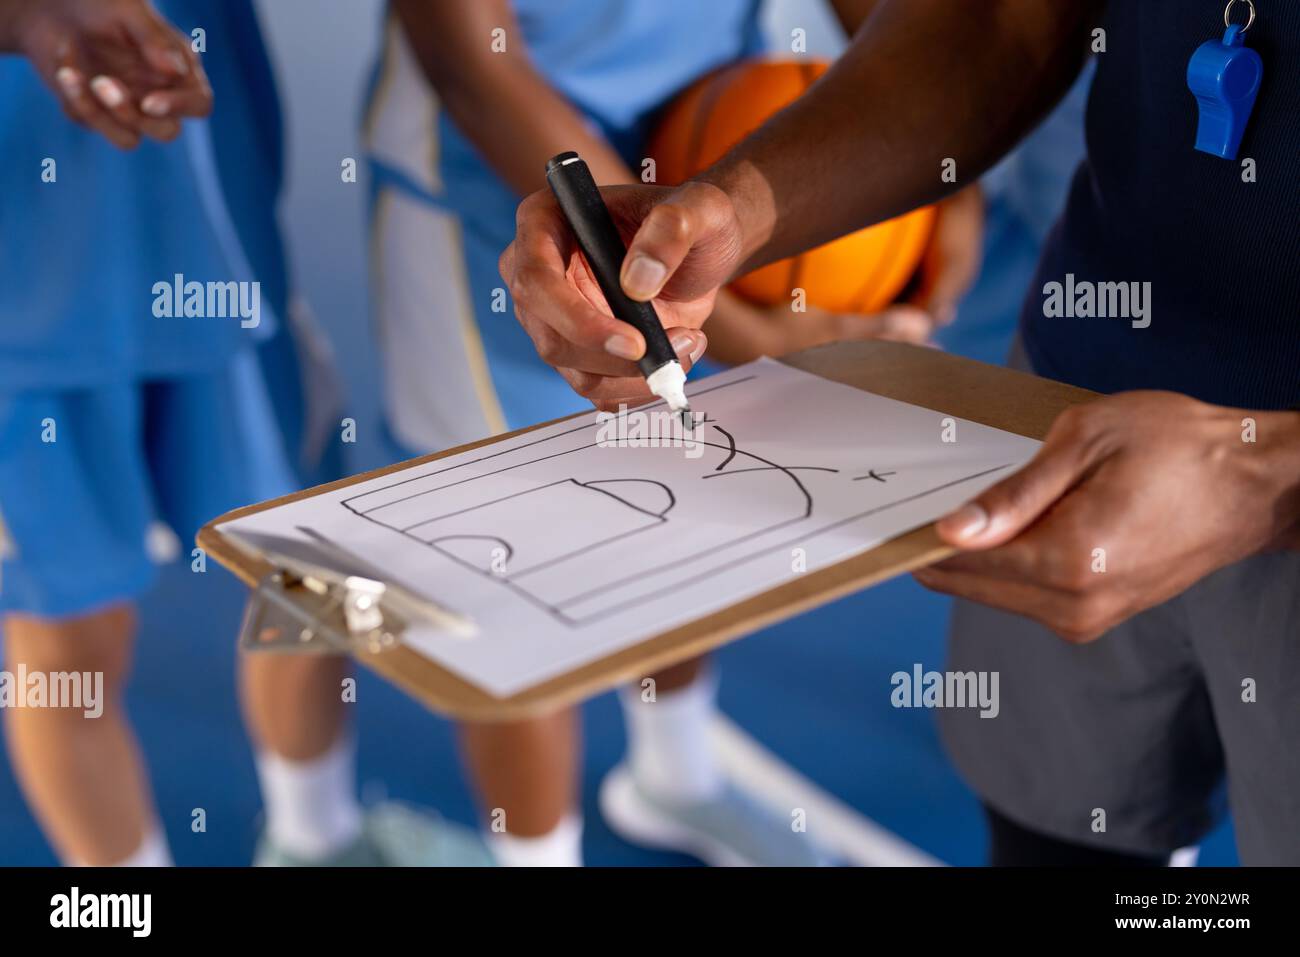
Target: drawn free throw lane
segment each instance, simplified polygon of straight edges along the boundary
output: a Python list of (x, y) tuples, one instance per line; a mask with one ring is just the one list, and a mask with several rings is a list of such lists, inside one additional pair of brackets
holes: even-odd
[[(698, 475), (668, 483), (633, 476), (640, 459), (684, 456), (683, 448), (606, 447), (592, 441), (600, 426), (594, 422), (585, 429), (528, 446), (527, 460), (499, 462), (493, 471), (466, 478), (457, 469), (439, 470), (434, 484), (403, 481), (345, 501), (344, 506), (359, 515), (428, 544), (462, 564), (496, 580), (568, 625), (582, 625), (611, 609), (635, 606), (639, 596), (654, 596), (671, 584), (724, 566), (763, 547), (763, 537), (790, 527), (812, 515), (814, 498), (795, 470), (838, 471), (827, 467), (782, 466), (739, 448), (731, 434), (715, 423), (696, 431), (715, 433), (718, 440), (697, 439), (701, 455), (688, 460)], [(700, 484), (720, 476), (734, 476), (737, 500), (763, 503), (761, 508), (738, 510), (718, 522), (717, 491)], [(673, 530), (678, 527), (717, 525), (718, 540), (702, 551), (695, 538)], [(509, 481), (530, 486), (502, 495), (498, 482), (506, 472)], [(557, 468), (569, 476), (549, 481)]]

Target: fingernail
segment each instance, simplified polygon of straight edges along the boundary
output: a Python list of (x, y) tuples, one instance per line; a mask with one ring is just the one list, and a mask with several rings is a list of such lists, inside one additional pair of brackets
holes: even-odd
[(989, 515), (982, 506), (972, 502), (967, 504), (944, 518), (940, 522), (947, 537), (959, 540), (964, 540), (972, 538), (984, 530), (989, 525)]
[(643, 299), (653, 298), (666, 278), (667, 270), (663, 263), (639, 253), (625, 266), (623, 282), (624, 289), (629, 295)]
[(928, 332), (931, 324), (928, 317), (911, 312), (894, 311), (885, 314), (884, 325), (886, 333), (897, 335), (923, 335)]
[(679, 358), (684, 360), (688, 359), (693, 365), (703, 354), (707, 345), (707, 341), (702, 334), (692, 332), (680, 331), (670, 336), (670, 344)]
[(111, 109), (115, 109), (122, 105), (125, 98), (121, 89), (115, 81), (108, 77), (100, 75), (92, 79), (90, 86), (96, 97), (105, 105)]
[(692, 364), (698, 362), (706, 350), (707, 344), (707, 340), (705, 336), (698, 334), (693, 337), (695, 344), (691, 351), (690, 358)]
[(189, 72), (189, 61), (179, 51), (169, 51), (168, 58), (174, 68), (179, 74), (184, 75)]
[(629, 360), (635, 360), (641, 357), (641, 351), (636, 341), (628, 337), (620, 335), (612, 335), (605, 341), (605, 350), (612, 355)]
[(56, 73), (56, 80), (64, 91), (69, 94), (74, 94), (80, 91), (81, 85), (81, 76), (77, 70), (69, 66), (63, 66)]
[(147, 115), (154, 117), (163, 117), (167, 115), (169, 111), (167, 97), (160, 93), (151, 93), (146, 96), (141, 103), (141, 110)]

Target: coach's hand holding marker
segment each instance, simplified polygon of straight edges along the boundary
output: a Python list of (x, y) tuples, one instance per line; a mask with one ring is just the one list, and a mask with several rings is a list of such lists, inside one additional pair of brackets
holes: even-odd
[[(551, 190), (531, 194), (518, 209), (516, 239), (501, 256), (500, 270), (510, 287), (518, 317), (543, 359), (556, 368), (577, 392), (605, 411), (646, 400), (652, 394), (637, 364), (645, 355), (644, 335), (634, 326), (616, 319), (599, 305), (595, 277), (577, 255), (573, 231)], [(712, 313), (718, 289), (728, 280), (739, 260), (739, 229), (727, 195), (716, 187), (690, 182), (680, 187), (625, 185), (605, 187), (599, 193), (613, 221), (625, 228), (640, 225), (621, 271), (615, 270), (628, 301), (651, 303), (685, 371), (704, 353), (708, 341), (699, 328)], [(669, 277), (655, 290), (645, 285), (645, 268), (655, 277), (654, 261), (665, 265), (667, 254), (679, 247), (678, 268), (663, 265)], [(637, 255), (648, 255), (652, 263), (636, 263)]]
[[(680, 417), (686, 431), (694, 428), (694, 422), (685, 392), (686, 373), (653, 306), (648, 300), (631, 298), (624, 287), (626, 249), (587, 165), (574, 151), (552, 157), (545, 168), (548, 182), (574, 234), (590, 268), (614, 316), (640, 333), (643, 345), (628, 336), (614, 335), (606, 342), (607, 349), (621, 357), (636, 361), (650, 391), (664, 400), (672, 411)], [(636, 264), (641, 272), (646, 261), (640, 258)]]

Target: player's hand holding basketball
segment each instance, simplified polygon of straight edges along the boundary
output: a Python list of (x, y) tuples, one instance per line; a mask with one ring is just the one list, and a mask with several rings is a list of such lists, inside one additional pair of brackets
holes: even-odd
[(965, 553), (914, 574), (925, 586), (1034, 618), (1070, 641), (1087, 642), (1133, 615), (1178, 594), (1209, 573), (1264, 549), (1281, 546), (1300, 529), (1300, 413), (1247, 411), (1213, 406), (1173, 392), (1119, 393), (1069, 410), (1056, 420), (1036, 458), (1015, 475), (1001, 482), (938, 523), (939, 536)]
[[(574, 389), (602, 408), (615, 408), (622, 402), (637, 402), (651, 397), (635, 361), (646, 349), (642, 336), (632, 327), (614, 318), (584, 261), (564, 217), (548, 190), (528, 196), (518, 210), (516, 238), (501, 256), (500, 270), (511, 291), (518, 319), (531, 336), (540, 356), (564, 375)], [(742, 232), (731, 199), (723, 190), (704, 183), (687, 183), (680, 187), (630, 185), (603, 188), (603, 198), (629, 246), (622, 274), (623, 289), (634, 299), (652, 301), (685, 368), (699, 359), (708, 343), (700, 328), (712, 311), (717, 292), (742, 262)]]
[(0, 0), (0, 51), (25, 54), (59, 100), (69, 118), (97, 132), (122, 149), (135, 148), (144, 136), (166, 142), (178, 136), (183, 118), (205, 116), (211, 111), (213, 97), (202, 67), (186, 39), (174, 30), (146, 0)]

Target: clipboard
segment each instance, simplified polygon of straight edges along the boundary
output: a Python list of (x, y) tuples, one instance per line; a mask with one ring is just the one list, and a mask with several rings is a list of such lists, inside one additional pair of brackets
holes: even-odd
[[(872, 585), (947, 558), (956, 551), (939, 540), (932, 524), (915, 529), (854, 557), (816, 571), (618, 651), (507, 698), (494, 697), (401, 643), (402, 628), (416, 616), (451, 630), (473, 627), (453, 612), (374, 572), (333, 544), (307, 551), (278, 548), (279, 542), (258, 542), (255, 548), (217, 530), (218, 524), (494, 443), (549, 424), (542, 424), (400, 463), (229, 512), (201, 528), (197, 545), (252, 589), (240, 640), (245, 647), (275, 651), (347, 653), (439, 714), (468, 721), (512, 721), (546, 713), (639, 679), (763, 628)], [(1094, 392), (911, 344), (872, 341), (830, 344), (785, 357), (781, 361), (802, 371), (880, 395), (1040, 440), (1062, 410), (1098, 397)]]

